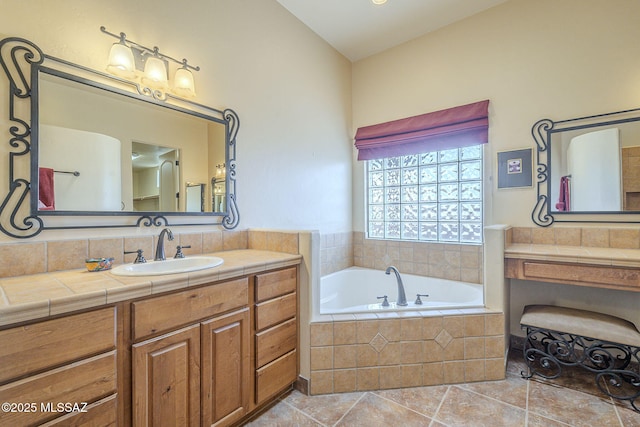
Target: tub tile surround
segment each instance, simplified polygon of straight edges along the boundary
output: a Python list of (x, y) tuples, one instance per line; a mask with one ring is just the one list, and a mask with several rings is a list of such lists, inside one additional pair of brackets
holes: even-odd
[(366, 239), (364, 232), (353, 232), (353, 260), (355, 266), (384, 270), (390, 265), (395, 265), (403, 273), (481, 284), (483, 280), (483, 246), (447, 243), (414, 242)]
[(349, 232), (345, 233), (330, 233), (321, 235), (321, 276), (327, 275), (344, 269), (353, 266), (383, 270), (393, 264), (403, 273), (482, 284), (483, 278), (483, 247), (479, 245), (467, 245), (443, 243), (413, 242), (386, 240), (365, 239), (365, 232)]
[(505, 363), (504, 314), (485, 309), (469, 309), (418, 313), (355, 314), (351, 315), (325, 316), (321, 321), (310, 324), (311, 358), (310, 395), (375, 390), (505, 379)]
[(354, 251), (353, 242), (355, 233), (349, 232), (341, 233), (325, 233), (320, 235), (320, 255), (321, 265), (320, 271), (322, 276), (345, 269), (354, 265)]

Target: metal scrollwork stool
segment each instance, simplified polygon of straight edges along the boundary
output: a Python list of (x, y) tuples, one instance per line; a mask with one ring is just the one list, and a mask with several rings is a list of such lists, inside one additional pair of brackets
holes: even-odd
[(525, 307), (520, 323), (527, 335), (524, 347), (524, 359), (528, 368), (528, 373), (522, 372), (522, 377), (528, 379), (536, 375), (549, 379), (558, 378), (562, 373), (563, 366), (579, 366), (595, 374), (595, 381), (600, 391), (615, 399), (628, 401), (636, 412), (640, 412), (640, 404), (636, 401), (640, 396), (640, 333), (633, 323), (617, 317), (589, 311), (570, 308), (544, 305), (531, 305)]

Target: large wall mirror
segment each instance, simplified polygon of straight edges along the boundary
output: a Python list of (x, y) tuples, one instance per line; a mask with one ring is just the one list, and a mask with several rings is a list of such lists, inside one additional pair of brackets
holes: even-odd
[(640, 222), (640, 109), (635, 109), (555, 122), (547, 119), (538, 121), (532, 128), (532, 133), (537, 145), (537, 202), (532, 213), (533, 222), (541, 226), (548, 226), (555, 222)]
[[(140, 84), (83, 67), (45, 55), (32, 43), (17, 37), (0, 41), (0, 60), (4, 70), (9, 97), (9, 123), (3, 134), (8, 136), (9, 143), (5, 148), (8, 165), (9, 187), (0, 189), (6, 195), (0, 209), (0, 227), (4, 233), (18, 238), (31, 237), (48, 228), (105, 227), (135, 227), (144, 226), (221, 224), (226, 228), (236, 228), (239, 218), (236, 203), (236, 139), (239, 123), (237, 115), (231, 109), (219, 110), (144, 87)], [(76, 223), (79, 216), (84, 216), (81, 227)]]

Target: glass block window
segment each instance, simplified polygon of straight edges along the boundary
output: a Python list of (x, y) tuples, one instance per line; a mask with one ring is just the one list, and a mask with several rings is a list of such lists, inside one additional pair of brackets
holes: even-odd
[(482, 227), (483, 221), (482, 144), (468, 147), (405, 156), (371, 160), (367, 160), (367, 233), (369, 238), (420, 241), (449, 242), (476, 244), (482, 243)]

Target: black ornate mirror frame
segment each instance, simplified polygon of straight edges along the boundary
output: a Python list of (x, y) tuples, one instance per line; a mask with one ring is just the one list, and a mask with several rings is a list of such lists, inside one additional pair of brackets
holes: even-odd
[[(21, 38), (11, 37), (0, 41), (0, 62), (9, 84), (8, 99), (9, 116), (8, 191), (0, 206), (0, 231), (14, 238), (31, 238), (48, 229), (104, 228), (199, 225), (221, 225), (227, 229), (236, 228), (239, 222), (239, 214), (236, 202), (236, 138), (239, 127), (239, 118), (232, 109), (219, 110), (179, 98), (158, 90), (153, 90), (136, 83), (45, 55), (34, 43)], [(227, 212), (64, 212), (56, 213), (51, 217), (51, 212), (47, 212), (47, 217), (37, 210), (38, 152), (37, 148), (38, 134), (38, 74), (41, 69), (64, 77), (64, 72), (57, 73), (55, 69), (49, 69), (44, 66), (44, 62), (52, 62), (92, 78), (78, 78), (77, 81), (112, 92), (223, 124), (226, 135), (226, 166)], [(58, 222), (46, 223), (55, 216), (66, 216), (105, 217), (90, 225), (68, 225)], [(211, 217), (216, 217), (217, 221), (211, 222)]]
[[(640, 108), (564, 120), (555, 122), (549, 119), (541, 119), (533, 125), (531, 132), (537, 147), (536, 166), (537, 200), (531, 215), (533, 222), (537, 225), (543, 227), (551, 226), (554, 222), (605, 223), (640, 223), (640, 212), (636, 211), (599, 212), (552, 212), (549, 197), (551, 193), (551, 181), (550, 176), (551, 166), (550, 143), (553, 134), (560, 132), (626, 123), (640, 120)], [(614, 218), (610, 215), (620, 215)]]

